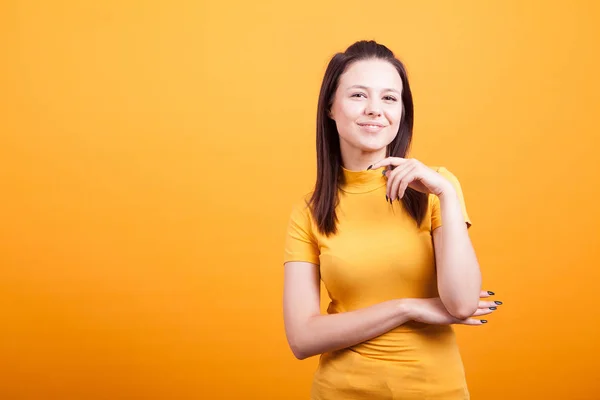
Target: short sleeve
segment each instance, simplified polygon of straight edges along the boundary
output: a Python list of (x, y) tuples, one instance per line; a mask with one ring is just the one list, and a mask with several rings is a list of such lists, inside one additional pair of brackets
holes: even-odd
[[(436, 171), (446, 178), (454, 187), (458, 196), (460, 203), (464, 219), (469, 228), (471, 225), (471, 221), (467, 211), (463, 192), (459, 181), (454, 174), (444, 167), (436, 167)], [(430, 195), (432, 203), (431, 220), (431, 229), (432, 231), (442, 225), (442, 219), (439, 198), (434, 195)]]
[(318, 244), (315, 236), (313, 233), (313, 225), (310, 210), (305, 200), (294, 205), (289, 219), (285, 241), (284, 262), (296, 261), (309, 262), (319, 266), (320, 263), (319, 256), (320, 254)]

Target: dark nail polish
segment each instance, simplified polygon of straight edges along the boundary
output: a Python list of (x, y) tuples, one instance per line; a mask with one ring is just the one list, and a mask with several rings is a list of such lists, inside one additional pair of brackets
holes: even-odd
[(486, 292), (490, 295), (495, 295), (495, 293), (491, 291)]
[(389, 200), (388, 196), (386, 194), (386, 202), (390, 201)]
[(386, 170), (385, 168), (382, 172), (382, 175), (385, 176)]
[(496, 304), (500, 305), (504, 304), (500, 301), (495, 301)]
[(489, 321), (485, 320), (481, 320), (481, 323), (486, 323)]
[(490, 310), (495, 310), (498, 308), (496, 307), (489, 307)]
[(369, 170), (371, 169), (373, 165), (371, 165), (366, 169)]

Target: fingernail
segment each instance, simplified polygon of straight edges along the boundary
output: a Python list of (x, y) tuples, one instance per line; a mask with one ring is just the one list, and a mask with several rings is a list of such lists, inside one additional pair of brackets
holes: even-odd
[(489, 307), (490, 310), (495, 310), (498, 308), (496, 307)]
[(371, 169), (373, 165), (371, 165), (366, 169), (369, 170)]
[(386, 202), (390, 201), (389, 200), (388, 196), (386, 194)]
[(495, 301), (496, 304), (500, 305), (504, 304), (500, 301)]
[(481, 323), (486, 323), (489, 321), (485, 320), (481, 320)]
[(382, 175), (385, 176), (386, 170), (387, 169), (383, 169), (382, 171)]
[(495, 295), (495, 293), (491, 291), (486, 292), (490, 295)]

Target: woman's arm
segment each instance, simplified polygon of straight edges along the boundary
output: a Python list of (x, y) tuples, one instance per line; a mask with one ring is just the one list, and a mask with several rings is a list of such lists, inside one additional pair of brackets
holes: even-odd
[(433, 238), (437, 270), (438, 290), (441, 299), (450, 314), (460, 319), (467, 318), (477, 309), (481, 287), (481, 274), (478, 262), (468, 234), (467, 228), (461, 208), (460, 201), (456, 191), (451, 184), (447, 184), (442, 193), (438, 195), (442, 219), (442, 225), (433, 231)]
[(390, 300), (359, 310), (329, 315), (322, 315), (320, 311), (320, 285), (319, 266), (306, 262), (286, 262), (285, 266), (284, 291), (283, 300), (285, 329), (289, 345), (296, 358), (303, 359), (325, 352), (337, 350), (355, 345), (378, 336), (410, 320), (409, 312), (403, 299)]

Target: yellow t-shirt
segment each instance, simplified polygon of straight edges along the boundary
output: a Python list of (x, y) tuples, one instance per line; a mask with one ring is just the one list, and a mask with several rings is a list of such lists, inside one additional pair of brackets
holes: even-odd
[[(291, 214), (285, 244), (284, 262), (293, 261), (309, 262), (319, 266), (321, 277), (331, 300), (327, 310), (328, 314), (339, 313), (360, 309), (388, 300), (402, 298), (438, 297), (432, 231), (442, 224), (439, 200), (436, 195), (429, 195), (429, 207), (424, 221), (420, 228), (398, 201), (386, 202), (386, 180), (381, 169), (366, 171), (351, 171), (343, 169), (347, 184), (340, 188), (340, 202), (336, 209), (338, 220), (338, 233), (327, 237), (320, 234), (304, 198), (295, 205)], [(398, 399), (464, 400), (469, 398), (463, 367), (452, 325), (429, 325), (411, 321), (377, 337), (342, 350), (324, 353), (320, 356), (318, 368), (314, 375), (311, 396), (311, 400)], [(454, 175), (444, 167), (431, 167), (449, 180), (454, 186), (460, 199), (465, 221), (470, 226), (460, 184)]]

